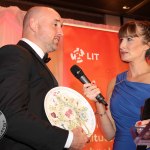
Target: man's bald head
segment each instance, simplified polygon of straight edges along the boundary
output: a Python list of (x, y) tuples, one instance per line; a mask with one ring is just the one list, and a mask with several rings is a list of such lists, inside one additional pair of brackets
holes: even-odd
[(60, 39), (60, 38), (63, 34), (61, 26), (62, 26), (62, 20), (60, 15), (53, 9), (48, 7), (40, 6), (36, 6), (31, 8), (27, 11), (27, 12), (24, 18), (23, 25), (23, 38), (27, 38), (28, 39), (43, 49), (44, 52), (53, 51), (57, 49), (58, 43)]
[(30, 19), (33, 18), (37, 20), (40, 19), (45, 16), (45, 17), (49, 14), (56, 14), (60, 16), (54, 9), (48, 7), (42, 6), (35, 6), (31, 8), (27, 11), (27, 12), (24, 18), (23, 23), (23, 30), (27, 30), (26, 29), (29, 25)]

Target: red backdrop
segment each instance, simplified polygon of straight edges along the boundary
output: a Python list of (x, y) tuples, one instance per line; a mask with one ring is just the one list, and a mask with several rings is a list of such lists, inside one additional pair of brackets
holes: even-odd
[[(110, 80), (119, 73), (127, 69), (127, 64), (121, 62), (119, 55), (119, 51), (118, 44), (119, 46), (117, 32), (112, 32), (105, 30), (100, 30), (89, 28), (70, 26), (68, 25), (64, 27), (64, 45), (63, 50), (64, 48), (63, 55), (63, 85), (74, 89), (83, 95), (82, 86), (82, 84), (74, 77), (70, 71), (70, 67), (75, 64), (82, 68), (82, 69), (87, 76), (90, 80), (95, 80), (100, 88), (103, 95), (106, 97), (106, 92), (107, 86)], [(84, 149), (89, 150), (111, 150), (112, 148), (113, 141), (108, 142), (104, 138), (97, 124), (95, 131), (91, 137), (90, 143), (88, 143)], [(91, 105), (94, 111), (95, 111), (95, 103), (87, 99)]]

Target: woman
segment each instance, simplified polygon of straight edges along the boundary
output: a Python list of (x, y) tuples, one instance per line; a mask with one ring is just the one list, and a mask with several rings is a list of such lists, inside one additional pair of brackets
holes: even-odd
[(121, 27), (119, 31), (120, 45), (120, 54), (122, 61), (129, 63), (129, 69), (126, 71), (118, 75), (113, 79), (108, 86), (107, 95), (108, 102), (110, 107), (108, 107), (106, 111), (105, 107), (102, 104), (97, 102), (95, 98), (100, 92), (94, 80), (90, 83), (86, 84), (85, 83), (83, 88), (85, 96), (92, 100), (96, 101), (97, 115), (99, 116), (100, 126), (104, 135), (107, 140), (111, 140), (114, 139), (114, 143), (113, 148), (115, 150), (136, 150), (136, 146), (133, 140), (130, 132), (130, 128), (135, 125), (135, 124), (140, 118), (140, 113), (141, 108), (144, 104), (145, 100), (150, 97), (150, 66), (148, 62), (149, 55), (150, 49), (150, 22), (146, 21), (133, 21), (125, 24)]

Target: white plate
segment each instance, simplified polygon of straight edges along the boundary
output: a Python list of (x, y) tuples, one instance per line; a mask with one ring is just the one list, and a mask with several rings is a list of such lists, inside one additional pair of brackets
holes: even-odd
[(84, 130), (88, 136), (91, 136), (93, 133), (95, 129), (96, 123), (95, 116), (92, 108), (85, 98), (80, 94), (76, 91), (70, 88), (59, 86), (61, 87), (56, 87), (50, 90), (46, 95), (44, 103), (44, 106), (47, 117), (51, 124), (64, 129), (71, 130), (77, 126), (81, 126)]

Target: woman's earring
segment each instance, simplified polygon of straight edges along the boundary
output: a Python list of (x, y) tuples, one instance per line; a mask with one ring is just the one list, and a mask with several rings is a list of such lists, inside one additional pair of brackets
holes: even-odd
[(148, 63), (150, 64), (150, 48), (146, 50), (145, 58)]

